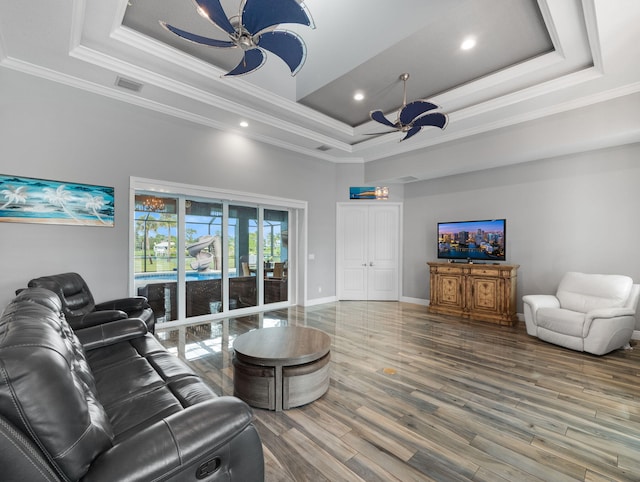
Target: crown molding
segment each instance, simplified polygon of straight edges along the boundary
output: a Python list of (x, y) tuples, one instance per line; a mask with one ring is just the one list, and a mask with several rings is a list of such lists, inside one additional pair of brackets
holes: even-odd
[(273, 126), (302, 137), (347, 152), (351, 152), (351, 146), (334, 138), (264, 113), (249, 107), (194, 87), (185, 83), (176, 81), (160, 74), (144, 69), (81, 45), (70, 52), (70, 56), (79, 60), (93, 64), (111, 71), (157, 87), (182, 96), (205, 104), (217, 108)]
[[(540, 98), (556, 91), (570, 88), (602, 77), (602, 73), (593, 68), (583, 69), (583, 70), (502, 96), (449, 113), (449, 127), (463, 120), (483, 115), (521, 103), (536, 98)], [(438, 132), (433, 137), (423, 136), (419, 138), (413, 138), (410, 146), (402, 144), (395, 149), (394, 153), (405, 153), (446, 142), (489, 130), (487, 126), (495, 126), (499, 123), (488, 123), (473, 129), (467, 129), (453, 133), (449, 130)], [(354, 145), (354, 153), (388, 144), (395, 141), (391, 136), (382, 136)], [(518, 116), (523, 122), (537, 118), (536, 111), (529, 111)], [(388, 156), (379, 151), (366, 158), (373, 161)], [(557, 113), (568, 108), (557, 105), (549, 108)], [(567, 106), (570, 104), (565, 102), (562, 106)], [(583, 106), (578, 104), (575, 108)]]
[[(520, 114), (502, 118), (498, 121), (488, 123), (475, 127), (456, 131), (444, 132), (435, 139), (427, 139), (414, 147), (407, 148), (399, 147), (395, 150), (392, 155), (402, 154), (444, 143), (500, 129), (538, 119), (566, 112), (630, 95), (640, 92), (640, 82), (631, 84), (575, 99), (569, 101)], [(370, 155), (366, 156), (367, 162), (385, 158), (390, 156), (379, 150)], [(450, 122), (456, 123), (458, 113), (453, 113)]]
[(604, 65), (602, 53), (602, 48), (596, 14), (594, 0), (584, 0), (582, 1), (587, 34), (590, 48), (594, 65), (595, 68), (604, 73)]
[(341, 135), (350, 137), (354, 135), (354, 129), (346, 124), (298, 103), (280, 96), (238, 77), (231, 79), (224, 77), (225, 71), (206, 62), (126, 27), (119, 26), (111, 34), (112, 38), (140, 51), (172, 64), (182, 69), (186, 69), (200, 76), (208, 82), (224, 86), (245, 97), (251, 97), (262, 102), (266, 102), (291, 115), (297, 116), (335, 132)]
[(4, 67), (51, 81), (89, 92), (110, 98), (150, 110), (226, 132), (233, 132), (248, 138), (280, 148), (332, 163), (355, 162), (364, 162), (361, 158), (356, 157), (348, 160), (337, 158), (325, 152), (303, 147), (281, 140), (243, 130), (231, 129), (225, 124), (197, 114), (119, 90), (65, 74), (53, 70), (12, 58), (5, 58), (0, 63)]

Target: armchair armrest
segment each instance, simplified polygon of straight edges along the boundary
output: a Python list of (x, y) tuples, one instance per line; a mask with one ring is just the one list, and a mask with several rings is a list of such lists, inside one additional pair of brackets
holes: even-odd
[(95, 311), (88, 313), (81, 318), (72, 320), (70, 323), (74, 330), (80, 329), (112, 322), (114, 321), (129, 318), (126, 312), (119, 310), (104, 310), (102, 311)]
[(140, 318), (126, 318), (108, 323), (75, 330), (75, 333), (85, 350), (90, 350), (110, 345), (143, 336), (147, 333), (147, 326)]
[(525, 323), (527, 333), (532, 336), (537, 336), (537, 311), (541, 308), (560, 308), (560, 304), (558, 298), (553, 295), (525, 295), (523, 298), (523, 303)]
[(263, 480), (263, 460), (261, 444), (258, 437), (245, 437), (243, 446), (231, 451), (227, 445), (231, 440), (247, 429), (251, 430), (252, 414), (251, 409), (242, 401), (234, 397), (220, 397), (191, 406), (180, 412), (171, 415), (124, 440), (102, 454), (96, 459), (83, 479), (87, 482), (112, 481), (116, 480), (145, 481), (171, 478), (195, 481), (198, 468), (216, 459), (215, 463), (206, 466), (220, 466), (219, 470), (228, 472), (226, 480), (236, 480), (231, 477), (233, 471), (229, 470), (231, 456), (238, 458), (239, 454), (246, 452), (241, 459), (244, 463), (255, 467), (254, 479), (246, 478), (241, 480)]
[(523, 303), (527, 304), (531, 307), (534, 314), (538, 309), (543, 308), (560, 308), (560, 303), (557, 297), (553, 295), (524, 295), (523, 298)]
[(590, 311), (585, 314), (585, 322), (583, 326), (583, 337), (586, 337), (589, 333), (592, 324), (595, 319), (609, 319), (611, 320), (624, 317), (635, 317), (635, 310), (630, 308), (622, 307), (617, 308), (612, 308), (598, 309)]
[(96, 311), (109, 310), (119, 310), (127, 312), (135, 310), (140, 310), (146, 308), (148, 305), (148, 301), (146, 297), (142, 296), (135, 296), (107, 301), (96, 304), (95, 309)]

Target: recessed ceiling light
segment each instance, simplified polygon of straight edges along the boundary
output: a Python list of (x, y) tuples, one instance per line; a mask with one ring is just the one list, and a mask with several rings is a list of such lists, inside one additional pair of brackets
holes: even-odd
[(469, 50), (475, 47), (476, 43), (476, 39), (473, 37), (467, 37), (462, 43), (460, 47), (463, 50)]
[(355, 93), (353, 97), (355, 101), (360, 101), (364, 100), (365, 96), (363, 92), (358, 91), (358, 92)]
[(242, 121), (238, 124), (242, 127), (245, 128), (249, 126), (249, 123), (246, 121)]

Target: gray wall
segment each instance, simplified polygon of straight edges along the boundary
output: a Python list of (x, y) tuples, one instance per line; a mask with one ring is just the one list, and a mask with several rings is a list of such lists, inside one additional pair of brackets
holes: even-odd
[(0, 307), (4, 307), (16, 289), (22, 287), (33, 277), (72, 270), (80, 272), (87, 280), (99, 301), (127, 294), (128, 257), (129, 177), (134, 176), (242, 191), (308, 201), (309, 227), (309, 252), (315, 254), (315, 262), (309, 264), (308, 287), (309, 299), (335, 296), (335, 200), (337, 169), (335, 164), (282, 150), (83, 91), (5, 69), (0, 69), (0, 173), (75, 182), (114, 186), (116, 202), (115, 227), (109, 228), (0, 223), (0, 265), (3, 269), (0, 284)]
[(404, 217), (404, 296), (428, 300), (429, 285), (427, 261), (436, 260), (436, 230), (438, 221), (507, 218), (507, 263), (519, 264), (518, 281), (518, 312), (522, 312), (521, 295), (537, 293), (554, 293), (561, 275), (567, 271), (626, 274), (640, 284), (640, 265), (637, 246), (640, 239), (640, 143), (578, 154), (409, 184), (405, 186)]
[[(0, 223), (0, 308), (6, 304), (16, 290), (34, 276), (71, 270), (84, 274), (100, 300), (125, 295), (128, 266), (128, 192), (130, 175), (305, 200), (309, 203), (308, 252), (316, 258), (308, 263), (308, 299), (317, 301), (335, 296), (335, 202), (348, 200), (348, 186), (378, 184), (362, 180), (373, 176), (380, 165), (334, 164), (296, 154), (72, 88), (0, 68), (0, 173), (115, 186), (116, 192), (116, 228), (98, 228)], [(553, 293), (561, 274), (568, 270), (628, 274), (640, 283), (640, 263), (634, 249), (640, 235), (637, 207), (640, 203), (640, 143), (617, 147), (410, 184), (390, 186), (391, 201), (404, 201), (403, 296), (428, 300), (428, 275), (426, 262), (436, 258), (435, 229), (438, 221), (501, 217), (508, 219), (508, 262), (520, 264), (518, 297), (528, 293)], [(444, 162), (455, 154), (458, 164), (477, 152), (474, 142), (484, 142), (482, 135), (457, 147), (453, 144), (419, 156), (419, 162)], [(545, 133), (545, 143), (558, 142), (575, 130), (568, 118), (562, 120), (555, 138)], [(401, 158), (377, 177), (403, 174)], [(504, 136), (491, 143), (503, 147), (502, 156), (515, 152)]]

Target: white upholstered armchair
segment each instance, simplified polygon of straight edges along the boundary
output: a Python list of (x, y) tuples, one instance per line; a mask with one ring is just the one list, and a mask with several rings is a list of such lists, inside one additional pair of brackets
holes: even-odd
[(575, 350), (588, 352), (597, 355), (602, 355), (629, 344), (636, 322), (635, 313), (640, 295), (640, 285), (634, 284), (630, 277), (619, 275), (608, 275), (567, 272), (561, 280), (556, 295), (527, 295), (523, 297), (526, 328), (528, 334), (549, 342)]

